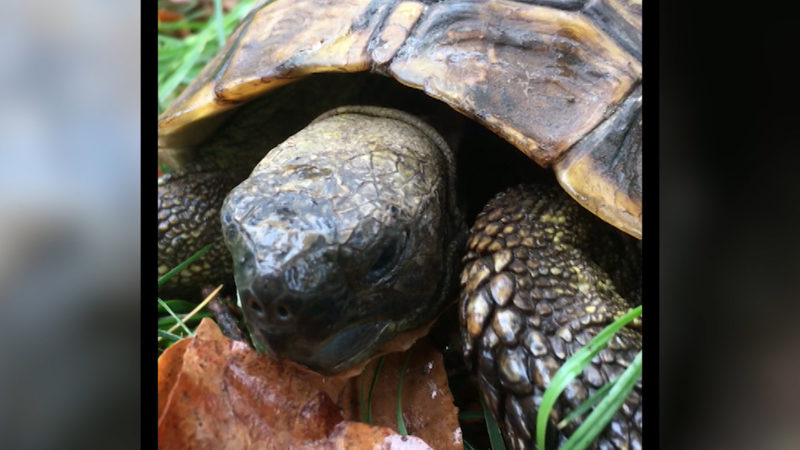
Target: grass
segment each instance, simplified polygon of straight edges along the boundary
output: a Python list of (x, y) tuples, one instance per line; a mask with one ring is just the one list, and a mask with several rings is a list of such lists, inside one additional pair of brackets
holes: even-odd
[[(631, 364), (620, 376), (601, 387), (557, 424), (559, 430), (565, 428), (572, 421), (580, 424), (560, 448), (564, 450), (574, 450), (588, 448), (609, 423), (615, 412), (619, 409), (641, 375), (642, 367), (642, 352), (640, 351)], [(641, 314), (642, 306), (637, 306), (605, 328), (563, 364), (554, 376), (545, 392), (537, 414), (536, 432), (537, 448), (545, 449), (545, 437), (550, 413), (557, 399), (569, 383), (576, 377), (580, 375), (585, 367), (597, 353), (605, 347), (616, 332)], [(483, 411), (459, 411), (459, 421), (484, 419), (489, 443), (492, 450), (506, 450), (500, 429), (482, 398), (478, 396)], [(381, 356), (373, 371), (368, 394), (363, 393), (366, 376), (362, 376), (359, 397), (362, 422), (372, 424), (372, 400), (374, 387), (383, 361)], [(397, 393), (395, 408), (398, 432), (402, 435), (407, 434), (403, 421), (401, 400), (403, 377), (411, 352), (406, 352), (403, 366), (398, 376)], [(464, 448), (475, 448), (465, 439)]]
[(180, 272), (205, 253), (211, 248), (213, 244), (209, 244), (199, 250), (188, 258), (171, 269), (162, 276), (158, 278), (158, 287), (162, 286), (169, 279), (176, 274)]
[(501, 431), (485, 402), (481, 395), (480, 400), (489, 439), (492, 450), (505, 450), (505, 447)]
[(380, 356), (377, 360), (375, 369), (374, 369), (369, 389), (368, 394), (364, 397), (363, 384), (366, 377), (364, 376), (361, 377), (361, 386), (359, 398), (360, 398), (360, 409), (362, 422), (372, 425), (372, 400), (376, 383), (384, 360), (384, 356)]
[[(580, 425), (559, 449), (566, 450), (584, 449), (590, 446), (607, 425), (633, 388), (642, 371), (642, 352), (640, 351), (631, 364), (621, 375), (607, 383), (590, 396), (556, 425), (561, 430), (572, 420)], [(549, 416), (557, 399), (564, 389), (575, 377), (579, 376), (585, 367), (598, 352), (603, 349), (618, 330), (635, 318), (641, 315), (642, 306), (634, 308), (604, 329), (564, 363), (551, 380), (545, 392), (537, 414), (537, 423), (532, 428), (536, 430), (537, 449), (546, 449), (545, 439)], [(490, 444), (492, 450), (504, 450), (505, 446), (502, 438), (502, 434), (490, 411), (481, 396), (482, 411), (463, 411), (459, 413), (459, 421), (484, 419)], [(580, 419), (591, 409), (590, 413), (581, 423)], [(465, 441), (465, 448), (475, 448)]]
[[(158, 9), (166, 9), (179, 15), (177, 20), (158, 22), (158, 113), (160, 114), (200, 71), (224, 44), (225, 37), (231, 33), (239, 21), (251, 10), (257, 0), (240, 0), (228, 11), (223, 11), (221, 0), (214, 0), (210, 8), (197, 1), (189, 1), (178, 5), (164, 1), (158, 1)], [(641, 351), (632, 364), (622, 375), (599, 390), (559, 423), (560, 428), (594, 408), (591, 413), (576, 430), (563, 448), (585, 448), (605, 426), (631, 389), (641, 373)], [(179, 299), (158, 300), (159, 321), (158, 326), (159, 351), (163, 351), (170, 343), (193, 333), (193, 329), (202, 317), (208, 317), (212, 315), (191, 302)], [(614, 332), (605, 330), (565, 363), (553, 379), (545, 395), (537, 417), (537, 441), (543, 450), (548, 415), (558, 396), (567, 384), (582, 371), (589, 359), (605, 345), (600, 335), (610, 339)], [(484, 405), (482, 412), (461, 412), (460, 419), (485, 418), (487, 433), (493, 450), (505, 448), (497, 425)], [(371, 423), (371, 403), (374, 386), (380, 366), (379, 362), (373, 375), (368, 395), (364, 399), (362, 387), (362, 422)], [(159, 286), (207, 250), (208, 246), (159, 279)], [(398, 428), (404, 430), (399, 393), (396, 408)], [(607, 330), (624, 326), (614, 323)], [(398, 382), (398, 394), (403, 381), (401, 376)], [(465, 441), (465, 448), (473, 447)]]
[[(177, 340), (194, 335), (194, 329), (189, 327), (196, 327), (203, 317), (212, 317), (211, 313), (203, 310), (209, 301), (215, 297), (222, 287), (221, 284), (199, 304), (179, 299), (164, 300), (159, 297), (157, 298), (158, 310), (158, 336), (157, 340), (159, 354)], [(212, 243), (204, 247), (157, 279), (159, 287), (169, 279), (177, 274), (211, 248)]]
[(403, 436), (408, 435), (405, 425), (402, 413), (402, 388), (404, 376), (410, 359), (411, 349), (410, 349), (405, 352), (404, 360), (398, 377), (397, 390), (396, 388), (397, 395), (395, 409), (398, 433)]
[[(536, 429), (537, 448), (545, 450), (545, 438), (549, 415), (558, 397), (572, 380), (579, 375), (597, 353), (605, 347), (616, 332), (632, 320), (641, 315), (642, 307), (638, 306), (627, 313), (605, 328), (574, 354), (559, 368), (545, 391), (537, 412)], [(586, 411), (594, 401), (598, 403), (592, 412), (561, 448), (566, 449), (585, 449), (605, 427), (632, 389), (636, 380), (641, 373), (641, 350), (632, 364), (616, 379), (607, 384), (611, 386), (603, 389), (607, 394), (591, 396), (575, 410)]]
[[(232, 32), (235, 26), (251, 9), (256, 2), (255, 0), (241, 0), (229, 11), (223, 13), (221, 0), (213, 0), (213, 10), (203, 7), (196, 0), (179, 5), (163, 1), (158, 2), (159, 8), (165, 8), (182, 16), (176, 21), (159, 21), (158, 26), (158, 113), (160, 114), (200, 71), (205, 64), (215, 55), (222, 46), (226, 37)], [(178, 37), (182, 34), (187, 34), (183, 37)]]
[(590, 445), (610, 421), (613, 415), (620, 407), (634, 386), (637, 379), (641, 376), (642, 366), (642, 352), (640, 351), (630, 366), (615, 380), (608, 384), (612, 386), (599, 402), (593, 411), (569, 438), (561, 448), (563, 450), (585, 449)]
[[(159, 11), (167, 12), (163, 15), (176, 20), (158, 22), (158, 48), (157, 59), (158, 81), (158, 113), (160, 114), (169, 104), (191, 81), (224, 44), (225, 38), (232, 32), (236, 25), (252, 8), (257, 0), (240, 0), (228, 11), (223, 11), (221, 0), (206, 1), (190, 0), (181, 4), (158, 0)], [(159, 354), (176, 340), (191, 335), (194, 329), (203, 317), (212, 317), (211, 313), (201, 307), (213, 296), (209, 296), (200, 306), (184, 299), (174, 299), (164, 300), (158, 297), (158, 338)], [(188, 259), (159, 278), (158, 282), (159, 286), (187, 266), (208, 249), (210, 245), (200, 250)], [(161, 172), (168, 172), (169, 168), (163, 167)]]

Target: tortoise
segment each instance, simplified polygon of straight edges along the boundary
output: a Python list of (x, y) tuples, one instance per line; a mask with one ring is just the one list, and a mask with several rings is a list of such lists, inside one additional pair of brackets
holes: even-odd
[[(515, 448), (533, 447), (534, 415), (544, 389), (560, 364), (608, 323), (641, 301), (640, 281), (641, 197), (641, 2), (633, 0), (443, 1), (342, 0), (316, 1), (277, 0), (258, 6), (239, 24), (221, 51), (158, 119), (159, 158), (176, 170), (159, 178), (159, 273), (186, 257), (208, 242), (224, 240), (227, 246), (218, 245), (165, 289), (181, 289), (234, 275), (245, 318), (256, 348), (272, 354), (293, 359), (325, 374), (347, 370), (386, 348), (398, 335), (425, 331), (454, 297), (458, 297), (465, 360), (474, 370), (483, 397), (501, 426), (507, 444)], [(552, 170), (560, 186), (520, 186), (499, 193), (472, 222), (458, 165), (469, 141), (464, 127), (482, 127), (512, 145), (527, 160)], [(550, 442), (562, 442), (573, 428), (557, 431), (554, 422), (627, 366), (641, 348), (641, 320), (622, 330), (567, 389), (551, 415)], [(601, 448), (641, 446), (641, 381), (597, 441)], [(501, 152), (483, 148), (482, 161), (498, 159)], [(510, 174), (525, 165), (504, 161)]]

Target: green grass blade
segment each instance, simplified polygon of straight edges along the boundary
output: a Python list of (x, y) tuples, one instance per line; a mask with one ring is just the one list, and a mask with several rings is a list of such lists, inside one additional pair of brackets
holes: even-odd
[(168, 313), (171, 316), (175, 319), (176, 323), (179, 323), (180, 325), (188, 335), (191, 335), (192, 333), (183, 321), (184, 320), (180, 319), (162, 299), (158, 298), (157, 301)]
[(195, 21), (193, 20), (202, 21), (206, 26), (208, 21), (207, 12), (205, 8), (200, 8), (196, 9), (187, 11), (184, 15), (184, 20), (190, 20)]
[(474, 446), (470, 445), (468, 441), (464, 440), (462, 440), (463, 446), (465, 450), (475, 450)]
[(378, 358), (376, 365), (370, 385), (368, 394), (367, 399), (367, 419), (366, 423), (372, 425), (372, 401), (375, 387), (377, 382), (378, 376), (382, 366), (384, 359), (383, 355)]
[(505, 450), (505, 446), (499, 427), (487, 406), (481, 394), (479, 395), (479, 399), (482, 406), (488, 434), (492, 450)]
[(605, 384), (578, 406), (575, 410), (571, 411), (568, 415), (557, 424), (557, 429), (563, 429), (571, 421), (582, 415), (600, 401), (608, 392), (617, 380), (615, 377), (615, 379)]
[(398, 433), (402, 436), (406, 436), (408, 435), (402, 415), (402, 385), (407, 366), (410, 359), (411, 349), (408, 349), (406, 353), (399, 376), (397, 388), (396, 408), (396, 416)]
[(183, 40), (170, 36), (162, 34), (158, 34), (157, 37), (158, 42), (160, 45), (159, 54), (166, 49), (171, 49), (175, 47), (183, 46), (185, 45)]
[[(221, 1), (214, 0), (214, 12), (208, 19), (200, 19), (200, 15), (207, 13), (202, 9), (186, 15), (180, 20), (172, 22), (163, 22), (159, 24), (158, 47), (158, 107), (159, 113), (164, 110), (176, 91), (183, 88), (187, 84), (198, 74), (204, 64), (208, 62), (224, 44), (225, 37), (233, 31), (237, 23), (251, 11), (254, 1), (244, 1), (237, 3), (230, 12), (222, 14)], [(161, 33), (182, 29), (188, 29), (194, 33), (181, 40)]]
[[(176, 299), (172, 299), (168, 300), (163, 300), (175, 314), (184, 314), (192, 310), (197, 304), (188, 301)], [(158, 307), (158, 314), (161, 315), (167, 313), (165, 308), (159, 304)]]
[(158, 336), (164, 338), (165, 340), (175, 342), (181, 339), (182, 339), (182, 337), (168, 332), (164, 330), (158, 330)]
[[(184, 323), (188, 326), (193, 326), (199, 324), (202, 318), (213, 318), (213, 315), (210, 313), (204, 312), (202, 313), (198, 313), (189, 318), (183, 319), (183, 323)], [(173, 319), (175, 318), (169, 316), (165, 316), (158, 319), (158, 328), (163, 329), (168, 328), (178, 322)]]
[(159, 167), (161, 170), (162, 174), (166, 174), (172, 172), (172, 169), (164, 163), (163, 162), (159, 162)]
[(642, 369), (642, 352), (640, 351), (635, 358), (632, 364), (622, 373), (609, 391), (607, 396), (602, 400), (584, 422), (572, 435), (561, 448), (565, 450), (583, 449), (589, 446), (610, 421), (614, 413), (619, 409), (641, 375)]
[(216, 27), (217, 35), (217, 39), (219, 47), (221, 47), (224, 45), (225, 35), (223, 31), (222, 16), (222, 5), (221, 0), (214, 0), (213, 4), (214, 6), (214, 20)]
[(361, 374), (359, 386), (359, 407), (361, 422), (366, 423), (368, 418), (366, 408), (367, 410), (367, 405), (366, 396), (364, 393), (365, 376), (366, 370), (366, 365)]
[(193, 36), (192, 45), (185, 54), (179, 66), (164, 82), (158, 89), (158, 102), (164, 102), (173, 91), (187, 78), (187, 74), (196, 63), (209, 40), (209, 34), (201, 32)]
[(177, 273), (181, 271), (205, 253), (213, 246), (213, 243), (207, 245), (185, 260), (176, 266), (160, 277), (158, 279), (158, 285), (159, 287), (170, 278)]
[(553, 377), (543, 396), (537, 415), (536, 428), (537, 449), (545, 449), (544, 445), (549, 414), (558, 397), (566, 387), (583, 369), (590, 361), (608, 342), (619, 329), (641, 314), (642, 308), (640, 304), (605, 328), (574, 354), (562, 365)]
[(465, 420), (484, 419), (484, 411), (459, 411), (458, 416), (458, 420)]
[[(186, 18), (177, 21), (167, 22), (162, 22), (158, 24), (157, 32), (167, 31), (184, 30), (188, 30), (192, 32), (198, 31), (204, 28), (207, 24), (206, 22), (189, 20)], [(181, 39), (175, 39), (179, 41)]]
[(232, 32), (234, 28), (234, 26), (251, 12), (252, 12), (254, 1), (243, 1), (238, 3), (232, 10), (222, 16), (222, 25), (224, 29), (224, 35), (226, 36)]
[[(373, 395), (378, 375), (380, 371), (384, 357), (382, 356), (377, 359), (376, 367), (373, 372), (368, 394), (364, 395), (365, 372), (362, 372), (359, 391), (360, 409), (361, 420), (363, 423), (372, 424), (372, 412), (371, 408)], [(366, 371), (366, 366), (363, 370)]]

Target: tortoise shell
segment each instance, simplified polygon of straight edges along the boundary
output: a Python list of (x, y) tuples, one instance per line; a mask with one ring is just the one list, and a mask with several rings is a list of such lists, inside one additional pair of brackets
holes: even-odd
[(237, 26), (224, 47), (158, 120), (159, 150), (190, 148), (208, 136), (228, 111), (273, 89), (314, 73), (370, 71), (388, 76), (444, 102), (504, 138), (539, 165), (553, 168), (562, 187), (579, 203), (604, 220), (635, 237), (641, 238), (641, 0), (538, 0), (534, 1), (484, 0), (404, 1), (392, 0), (274, 0), (257, 7)]

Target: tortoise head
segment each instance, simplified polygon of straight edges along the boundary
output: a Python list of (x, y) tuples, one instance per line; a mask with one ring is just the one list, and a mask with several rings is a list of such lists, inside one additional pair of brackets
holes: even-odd
[(370, 356), (397, 333), (424, 325), (436, 317), (451, 293), (456, 246), (463, 233), (463, 223), (454, 203), (453, 163), (448, 147), (435, 131), (408, 114), (382, 108), (348, 107), (329, 112), (269, 152), (250, 176), (229, 194), (222, 208), (222, 226), (226, 242), (233, 256), (234, 275), (245, 318), (255, 345), (262, 351), (299, 362), (321, 372), (332, 373), (346, 369)]

